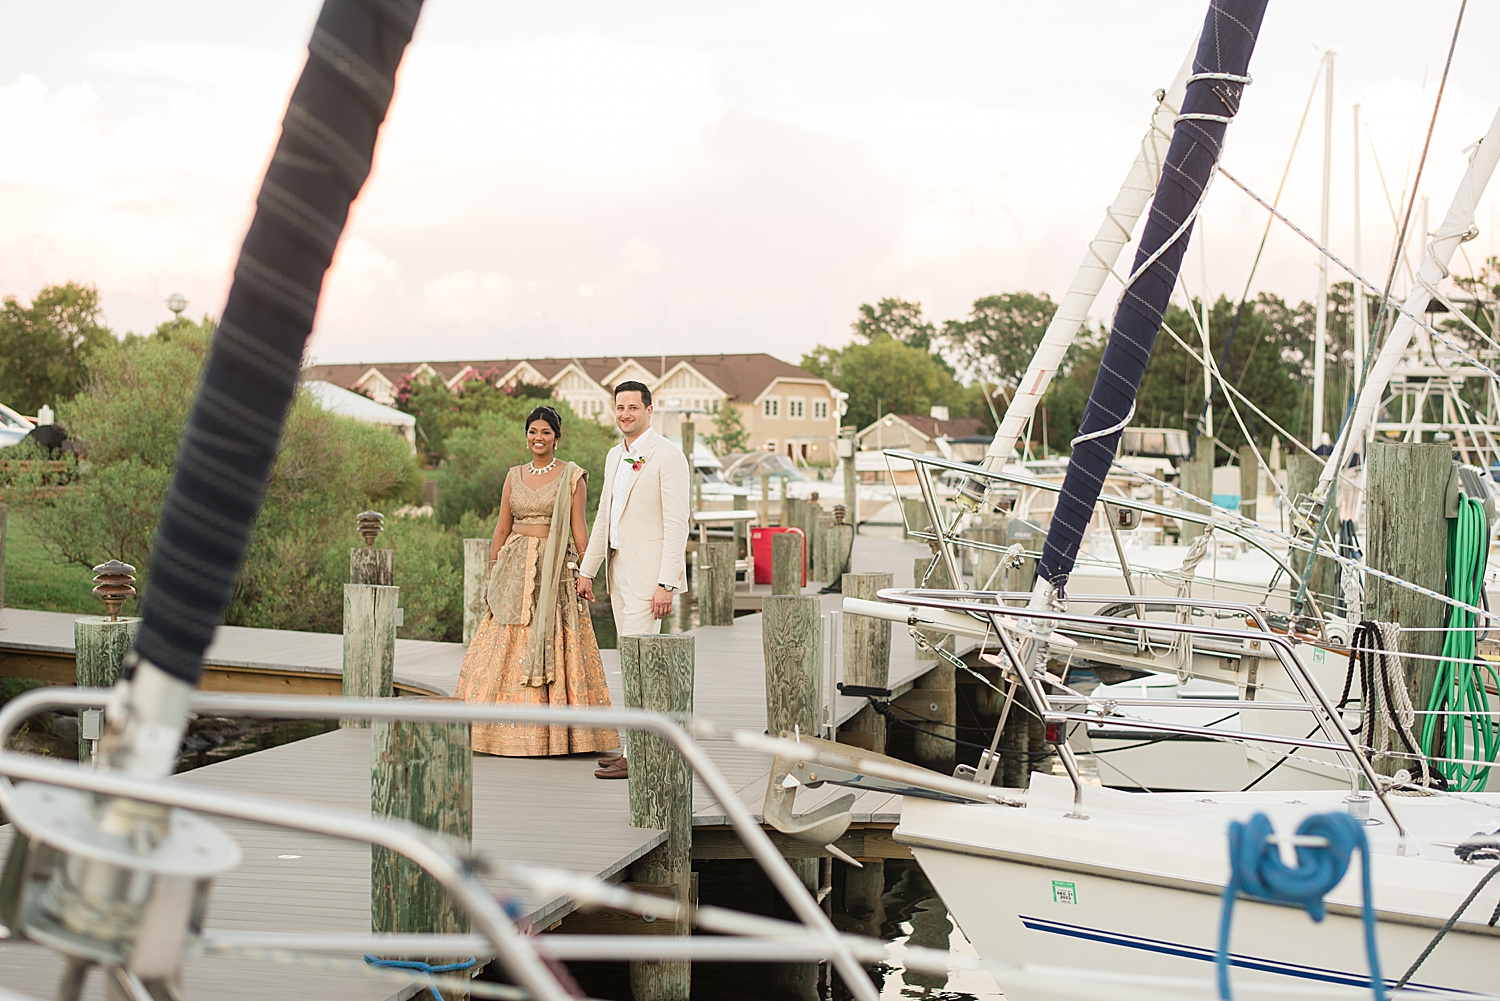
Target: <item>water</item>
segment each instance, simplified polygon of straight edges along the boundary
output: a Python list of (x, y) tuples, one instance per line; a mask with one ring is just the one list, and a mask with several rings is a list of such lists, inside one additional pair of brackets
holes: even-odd
[[(883, 940), (891, 940), (973, 956), (974, 950), (953, 923), (945, 907), (914, 860), (887, 860), (884, 864), (884, 889), (872, 913), (873, 893), (865, 899), (865, 907), (844, 907), (846, 885), (842, 865), (835, 866), (832, 921), (842, 931), (859, 934), (875, 930)], [(693, 969), (692, 1001), (848, 1001), (850, 995), (837, 975), (830, 978), (825, 969), (804, 972), (801, 982), (785, 968), (767, 964), (699, 963)], [(700, 902), (791, 920), (791, 913), (752, 860), (697, 862)], [(867, 969), (883, 999), (925, 998), (934, 1001), (1001, 1001), (1003, 996), (987, 973), (966, 971), (952, 974), (919, 973), (884, 963)], [(568, 966), (587, 996), (611, 1001), (631, 1001), (627, 967), (624, 963), (575, 963)], [(489, 971), (482, 979), (499, 978)], [(568, 932), (566, 921), (558, 932)]]

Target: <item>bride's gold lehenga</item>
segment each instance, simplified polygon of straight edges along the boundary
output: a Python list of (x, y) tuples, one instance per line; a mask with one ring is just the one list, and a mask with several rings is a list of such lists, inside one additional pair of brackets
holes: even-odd
[[(552, 532), (566, 532), (566, 556), (556, 569), (554, 615), (536, 616), (543, 591), (549, 539), (512, 533), (502, 547), (490, 577), (484, 616), (467, 649), (455, 696), (469, 702), (529, 706), (578, 706), (610, 708), (611, 703), (592, 622), (574, 588), (577, 555), (571, 540), (570, 504), (558, 495), (559, 485), (567, 479), (571, 498), (573, 485), (586, 473), (572, 464), (548, 485), (532, 489), (518, 466), (509, 472), (513, 524), (552, 525)], [(511, 756), (540, 756), (612, 750), (619, 746), (617, 730), (553, 725), (474, 723), (471, 743), (475, 752)], [(532, 631), (539, 617), (552, 634), (550, 658), (540, 646), (532, 649)]]

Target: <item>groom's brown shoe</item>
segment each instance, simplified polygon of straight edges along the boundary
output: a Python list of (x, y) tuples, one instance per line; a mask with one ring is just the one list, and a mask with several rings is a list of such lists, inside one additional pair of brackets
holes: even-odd
[(620, 753), (600, 757), (597, 761), (598, 766), (605, 767), (622, 760), (624, 756)]
[(596, 778), (605, 779), (628, 779), (629, 775), (627, 758), (623, 756), (618, 756), (608, 760), (605, 764), (594, 772)]

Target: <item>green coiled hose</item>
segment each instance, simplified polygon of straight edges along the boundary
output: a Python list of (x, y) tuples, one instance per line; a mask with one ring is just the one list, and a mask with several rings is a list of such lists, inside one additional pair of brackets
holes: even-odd
[[(1500, 675), (1493, 664), (1476, 659), (1476, 615), (1466, 609), (1450, 606), (1444, 644), (1421, 734), (1423, 754), (1456, 759), (1478, 759), (1492, 763), (1500, 752), (1500, 730), (1492, 716), (1484, 683), (1486, 676), (1500, 690)], [(1448, 539), (1448, 596), (1475, 607), (1481, 604), (1489, 543), (1489, 526), (1482, 502), (1460, 494), (1458, 516), (1450, 521)], [(1485, 788), (1490, 769), (1488, 765), (1466, 765), (1451, 761), (1433, 761), (1433, 767), (1446, 778), (1449, 790), (1478, 791)]]

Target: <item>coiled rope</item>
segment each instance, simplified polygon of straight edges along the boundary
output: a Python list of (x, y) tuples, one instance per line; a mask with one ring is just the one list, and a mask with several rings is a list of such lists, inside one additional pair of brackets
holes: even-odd
[(1231, 876), (1224, 890), (1216, 960), (1218, 995), (1224, 1001), (1231, 1000), (1229, 942), (1235, 898), (1241, 893), (1250, 898), (1302, 907), (1316, 923), (1327, 915), (1323, 899), (1344, 877), (1355, 849), (1361, 851), (1363, 900), (1362, 914), (1372, 991), (1376, 1001), (1386, 1001), (1376, 943), (1368, 842), (1362, 825), (1346, 813), (1328, 813), (1309, 816), (1296, 828), (1298, 837), (1322, 837), (1327, 845), (1296, 845), (1297, 866), (1286, 866), (1271, 839), (1273, 827), (1265, 813), (1257, 813), (1246, 822), (1231, 821), (1228, 832)]
[[(1487, 678), (1500, 689), (1500, 675), (1492, 664), (1476, 660), (1476, 616), (1468, 610), (1450, 604), (1445, 638), (1421, 736), (1422, 751), (1430, 757), (1470, 758), (1469, 744), (1472, 737), (1473, 757), (1492, 762), (1500, 751), (1500, 732), (1490, 714), (1484, 682)], [(1448, 589), (1452, 597), (1469, 605), (1478, 604), (1483, 594), (1490, 530), (1482, 503), (1460, 493), (1458, 516), (1450, 521), (1448, 544)], [(1438, 761), (1434, 765), (1447, 780), (1448, 788), (1459, 791), (1481, 791), (1486, 787), (1490, 766)], [(1456, 716), (1438, 715), (1446, 711), (1462, 714)]]
[(1378, 753), (1392, 749), (1391, 736), (1395, 734), (1411, 756), (1417, 759), (1421, 772), (1421, 785), (1426, 786), (1431, 783), (1431, 770), (1426, 755), (1420, 751), (1413, 729), (1416, 718), (1400, 657), (1396, 654), (1399, 629), (1397, 624), (1366, 621), (1357, 627), (1351, 638), (1348, 671), (1338, 705), (1340, 710), (1348, 703), (1357, 667), (1360, 678), (1360, 695), (1363, 719), (1358, 730), (1366, 744)]

